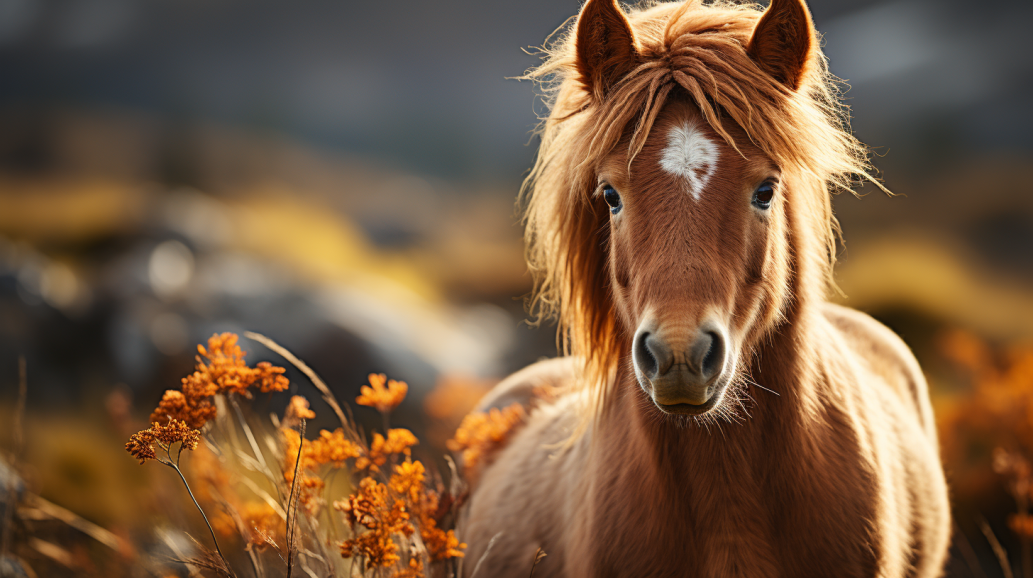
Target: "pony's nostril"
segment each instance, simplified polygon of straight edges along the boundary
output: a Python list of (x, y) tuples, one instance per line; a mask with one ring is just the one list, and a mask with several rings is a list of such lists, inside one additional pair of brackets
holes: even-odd
[(706, 334), (710, 342), (709, 347), (704, 357), (700, 366), (702, 376), (706, 379), (708, 379), (719, 371), (723, 365), (724, 357), (724, 347), (723, 340), (718, 333), (709, 332)]
[(646, 376), (651, 378), (656, 376), (658, 367), (656, 359), (650, 350), (647, 344), (647, 340), (650, 335), (648, 332), (642, 332), (636, 340), (633, 354), (634, 360), (640, 371)]
[(655, 366), (655, 375), (665, 375), (674, 363), (673, 355), (665, 341), (658, 336), (650, 334), (644, 340), (645, 348), (654, 360)]

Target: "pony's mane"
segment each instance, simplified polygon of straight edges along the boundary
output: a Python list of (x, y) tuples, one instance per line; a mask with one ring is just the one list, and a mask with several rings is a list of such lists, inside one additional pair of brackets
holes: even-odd
[(671, 97), (691, 98), (715, 132), (735, 147), (724, 123), (733, 122), (792, 179), (794, 203), (809, 214), (808, 238), (807, 253), (794, 258), (808, 261), (821, 297), (831, 286), (839, 229), (831, 208), (830, 191), (849, 190), (857, 177), (871, 179), (866, 148), (849, 133), (847, 109), (840, 103), (838, 81), (828, 73), (825, 58), (818, 50), (803, 74), (799, 90), (793, 91), (778, 82), (749, 57), (746, 48), (763, 8), (720, 0), (707, 5), (691, 0), (684, 3), (649, 4), (628, 12), (640, 63), (600, 99), (583, 84), (576, 66), (576, 26), (569, 22), (543, 50), (543, 63), (524, 77), (541, 83), (549, 113), (539, 128), (541, 141), (535, 164), (523, 186), (528, 264), (536, 282), (530, 308), (537, 319), (556, 318), (561, 352), (584, 360), (583, 382), (589, 389), (596, 414), (604, 405), (609, 383), (624, 353), (610, 291), (604, 232), (609, 215), (590, 198), (597, 185), (595, 170), (601, 160), (623, 142), (628, 142), (628, 166), (643, 147), (660, 110)]

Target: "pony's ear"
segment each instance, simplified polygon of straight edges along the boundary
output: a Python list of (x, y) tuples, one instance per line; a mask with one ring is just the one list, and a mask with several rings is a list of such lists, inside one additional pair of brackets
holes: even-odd
[(638, 56), (634, 35), (629, 21), (615, 0), (588, 0), (578, 17), (575, 42), (576, 50), (576, 65), (582, 83), (597, 100), (602, 100), (610, 89), (638, 64)]
[(799, 88), (806, 72), (813, 59), (816, 45), (815, 32), (810, 14), (803, 0), (771, 0), (771, 4), (760, 19), (747, 46), (747, 52), (761, 68), (773, 76), (777, 80), (794, 91)]

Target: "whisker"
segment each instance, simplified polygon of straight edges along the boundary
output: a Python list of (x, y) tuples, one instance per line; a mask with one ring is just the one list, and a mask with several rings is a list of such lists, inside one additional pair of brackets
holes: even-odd
[(779, 393), (771, 389), (761, 385), (760, 384), (755, 382), (751, 382), (753, 386), (754, 386), (760, 389), (768, 392), (780, 397)]

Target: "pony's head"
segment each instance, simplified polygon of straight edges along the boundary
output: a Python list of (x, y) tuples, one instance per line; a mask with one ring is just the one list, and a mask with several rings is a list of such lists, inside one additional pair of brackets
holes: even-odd
[(721, 2), (705, 6), (695, 2), (661, 4), (626, 15), (613, 0), (588, 0), (571, 32), (550, 49), (548, 60), (529, 76), (551, 81), (554, 94), (536, 164), (526, 184), (528, 256), (538, 283), (536, 297), (541, 313), (557, 313), (566, 351), (585, 359), (585, 380), (602, 409), (619, 364), (628, 360), (638, 383), (662, 413), (700, 415), (727, 407), (728, 390), (743, 379), (758, 344), (807, 298), (821, 298), (830, 283), (837, 231), (830, 204), (830, 187), (848, 187), (852, 175), (866, 175), (866, 151), (849, 133), (803, 0), (773, 0), (767, 11)]

